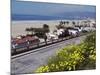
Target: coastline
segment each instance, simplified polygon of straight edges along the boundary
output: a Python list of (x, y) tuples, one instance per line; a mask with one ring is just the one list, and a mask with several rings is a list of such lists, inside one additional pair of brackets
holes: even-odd
[[(58, 25), (60, 21), (69, 21), (69, 25), (72, 25), (72, 21), (77, 22), (75, 23), (79, 22), (86, 21), (86, 19), (84, 20), (23, 20), (17, 21), (19, 20), (15, 21), (16, 20), (12, 21), (11, 22), (11, 36), (15, 37), (19, 35), (25, 35), (28, 33), (24, 31), (26, 30), (24, 29), (32, 27), (37, 28), (42, 28), (43, 24), (48, 24), (50, 29), (50, 31), (52, 31), (56, 29), (56, 25)], [(92, 20), (94, 19), (89, 19)], [(65, 25), (67, 25), (66, 23)]]

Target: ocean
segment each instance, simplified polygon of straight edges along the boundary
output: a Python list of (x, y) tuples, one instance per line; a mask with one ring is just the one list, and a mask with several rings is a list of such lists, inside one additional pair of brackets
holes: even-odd
[(60, 14), (48, 15), (50, 14), (46, 15), (33, 15), (29, 14), (31, 15), (23, 14), (12, 14), (11, 16), (11, 20), (15, 21), (14, 20), (16, 21), (17, 19), (18, 21), (23, 20), (64, 20), (62, 19), (71, 20), (80, 20), (89, 18), (92, 19), (96, 19), (96, 13), (94, 12), (72, 12), (68, 13), (69, 12)]

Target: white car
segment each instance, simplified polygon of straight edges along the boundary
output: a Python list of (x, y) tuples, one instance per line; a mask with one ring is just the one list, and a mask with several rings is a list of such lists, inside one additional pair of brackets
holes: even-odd
[(76, 29), (68, 29), (70, 35), (73, 36), (78, 36), (79, 35), (79, 31)]
[(50, 33), (47, 33), (46, 35), (48, 40), (51, 40), (58, 39), (58, 36), (54, 34)]

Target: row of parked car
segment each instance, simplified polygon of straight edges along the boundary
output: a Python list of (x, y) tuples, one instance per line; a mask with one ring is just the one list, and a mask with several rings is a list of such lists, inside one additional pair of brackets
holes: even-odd
[[(94, 29), (88, 28), (84, 27), (86, 28), (80, 27), (68, 27), (64, 29), (58, 29), (60, 30), (56, 31), (57, 32), (53, 34), (47, 33), (47, 35), (46, 35), (48, 40), (50, 41), (52, 38), (53, 40), (63, 38), (67, 36), (71, 36), (75, 37), (80, 35), (82, 31), (83, 32), (89, 32), (91, 30), (96, 30)], [(12, 49), (15, 49), (24, 47), (28, 47), (30, 45), (36, 45), (40, 43), (40, 41), (39, 37), (30, 35), (25, 35), (27, 36), (19, 36), (15, 38), (11, 38), (11, 45)]]
[(73, 36), (77, 36), (82, 33), (93, 31), (96, 29), (92, 27), (68, 27), (67, 29), (70, 35)]
[(75, 37), (79, 35), (80, 33), (81, 31), (82, 33), (82, 29), (78, 27), (77, 28), (73, 27), (69, 27), (65, 28), (62, 28), (57, 30), (53, 33), (48, 33), (47, 37), (48, 35), (48, 38), (56, 39), (63, 38), (68, 36), (72, 36)]
[(47, 36), (49, 40), (52, 39), (56, 39), (63, 38), (69, 36), (75, 37), (80, 35), (81, 33), (93, 31), (96, 29), (92, 27), (93, 28), (89, 27), (67, 27), (65, 28), (61, 28), (57, 30), (53, 33), (47, 33)]

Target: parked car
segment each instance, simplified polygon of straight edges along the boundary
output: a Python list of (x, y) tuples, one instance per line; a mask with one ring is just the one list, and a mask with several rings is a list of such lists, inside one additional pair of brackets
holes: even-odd
[(53, 40), (58, 39), (58, 36), (56, 34), (50, 33), (46, 33), (47, 39), (48, 40)]
[(75, 28), (70, 28), (72, 27), (68, 28), (67, 27), (69, 34), (70, 35), (74, 37), (79, 36), (79, 30)]

